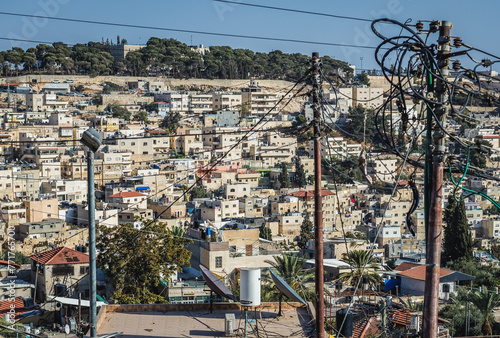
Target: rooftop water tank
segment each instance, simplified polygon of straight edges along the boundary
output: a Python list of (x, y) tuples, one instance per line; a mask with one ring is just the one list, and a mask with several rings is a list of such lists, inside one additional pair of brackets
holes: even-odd
[(261, 304), (261, 270), (257, 268), (242, 268), (240, 274), (240, 302), (242, 306), (257, 306)]

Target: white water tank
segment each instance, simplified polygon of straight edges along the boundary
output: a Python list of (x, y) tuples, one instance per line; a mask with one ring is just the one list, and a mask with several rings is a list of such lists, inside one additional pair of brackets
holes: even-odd
[(261, 304), (261, 270), (257, 268), (242, 268), (240, 272), (240, 304), (243, 306), (257, 306)]

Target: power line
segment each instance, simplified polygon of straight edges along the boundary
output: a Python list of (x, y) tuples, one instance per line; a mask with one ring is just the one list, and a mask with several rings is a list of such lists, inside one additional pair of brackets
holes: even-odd
[(88, 24), (111, 26), (120, 27), (143, 29), (165, 31), (194, 34), (217, 36), (236, 38), (251, 39), (269, 41), (287, 42), (294, 43), (343, 47), (348, 47), (370, 49), (376, 49), (376, 47), (370, 46), (364, 46), (358, 45), (316, 41), (295, 39), (247, 35), (226, 33), (212, 32), (172, 28), (160, 27), (141, 25), (118, 23), (90, 20), (57, 17), (38, 15), (7, 12), (0, 12), (0, 15), (36, 18), (40, 19), (53, 20), (67, 22), (72, 22)]
[(360, 18), (348, 16), (337, 15), (325, 13), (308, 11), (279, 7), (270, 6), (255, 4), (239, 2), (226, 0), (212, 0), (217, 2), (233, 4), (252, 7), (268, 9), (290, 12), (305, 14), (321, 16), (334, 18), (352, 20), (368, 22), (372, 22), (371, 19)]
[[(0, 37), (0, 40), (12, 41), (25, 42), (35, 43), (51, 45), (55, 42), (42, 41), (38, 40), (32, 40), (26, 39), (14, 38)], [(66, 45), (71, 46), (75, 46), (72, 44), (67, 44), (66, 42)]]

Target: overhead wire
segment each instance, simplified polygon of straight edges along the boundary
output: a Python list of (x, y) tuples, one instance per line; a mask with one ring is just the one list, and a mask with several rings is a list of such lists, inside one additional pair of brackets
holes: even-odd
[(296, 43), (317, 45), (341, 47), (351, 47), (367, 49), (374, 49), (377, 47), (359, 45), (316, 41), (273, 37), (249, 35), (215, 32), (204, 31), (185, 29), (162, 27), (143, 25), (110, 22), (93, 20), (79, 19), (63, 17), (31, 14), (17, 13), (1, 11), (0, 15), (18, 17), (25, 17), (58, 21), (108, 26), (141, 29), (173, 32), (225, 37), (249, 39), (268, 41)]

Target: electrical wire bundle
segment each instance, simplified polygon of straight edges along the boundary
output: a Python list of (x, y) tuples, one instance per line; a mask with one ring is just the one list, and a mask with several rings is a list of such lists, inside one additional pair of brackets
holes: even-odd
[[(485, 101), (489, 103), (498, 102), (498, 98), (486, 90), (493, 77), (479, 72), (480, 67), (486, 68), (500, 62), (500, 58), (464, 43), (460, 37), (448, 37), (450, 44), (457, 50), (446, 54), (454, 72), (454, 78), (450, 77), (447, 69), (443, 70), (438, 63), (443, 54), (438, 45), (428, 43), (430, 35), (439, 31), (439, 22), (430, 20), (428, 29), (424, 31), (424, 24), (420, 21), (414, 25), (389, 19), (379, 19), (372, 22), (372, 31), (384, 41), (376, 48), (375, 58), (385, 78), (391, 85), (391, 90), (384, 104), (376, 112), (376, 126), (379, 134), (388, 146), (388, 150), (403, 158), (402, 149), (409, 147), (413, 150), (419, 150), (418, 136), (433, 126), (437, 126), (450, 140), (449, 148), (457, 150), (463, 149), (459, 161), (454, 155), (446, 157), (450, 173), (458, 173), (469, 172), (479, 177), (498, 180), (487, 171), (471, 165), (469, 154), (470, 150), (489, 154), (493, 151), (489, 145), (458, 136), (450, 127), (462, 121), (468, 122), (472, 119), (467, 115), (467, 107), (475, 100)], [(399, 34), (389, 37), (382, 34), (377, 27), (378, 23), (390, 24), (400, 30)], [(442, 85), (445, 93), (443, 101), (439, 101), (433, 94), (437, 78)], [(443, 123), (436, 114), (436, 107), (444, 107), (450, 112), (447, 121)], [(485, 58), (477, 62), (470, 53), (478, 52), (497, 59), (493, 61)], [(469, 61), (476, 64), (471, 70), (463, 66), (458, 57), (467, 57)], [(418, 168), (424, 167), (420, 160), (410, 158), (407, 162)], [(425, 113), (430, 111), (432, 120), (425, 124)], [(469, 191), (478, 194), (491, 201), (484, 193)], [(452, 177), (452, 182), (457, 188), (461, 188)], [(395, 118), (393, 110), (394, 105), (398, 110)], [(409, 99), (413, 104), (412, 108), (407, 106)]]

